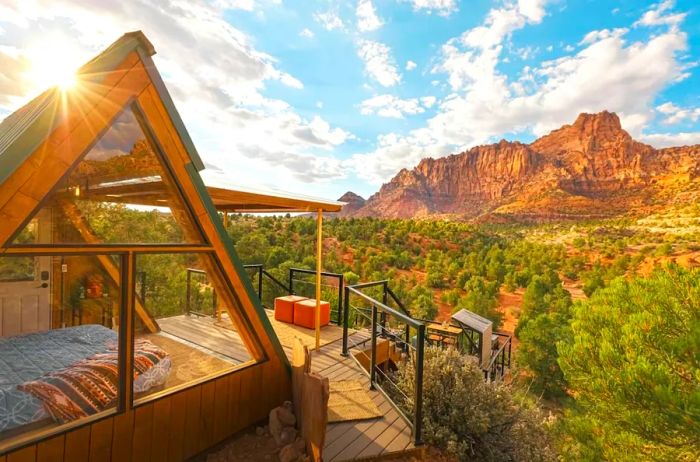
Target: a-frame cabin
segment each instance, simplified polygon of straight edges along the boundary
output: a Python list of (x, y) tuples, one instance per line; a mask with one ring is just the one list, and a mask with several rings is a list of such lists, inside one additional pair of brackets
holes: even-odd
[[(290, 396), (289, 370), (286, 357), (228, 236), (198, 171), (204, 168), (151, 58), (155, 50), (141, 32), (128, 33), (80, 69), (74, 89), (50, 89), (0, 123), (0, 409), (0, 461), (184, 461), (261, 419)], [(201, 313), (216, 318), (216, 326), (200, 330)]]

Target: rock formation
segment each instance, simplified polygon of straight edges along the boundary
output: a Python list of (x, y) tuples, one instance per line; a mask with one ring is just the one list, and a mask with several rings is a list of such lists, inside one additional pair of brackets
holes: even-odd
[(425, 158), (412, 170), (403, 169), (375, 194), (361, 204), (353, 193), (344, 194), (352, 204), (343, 214), (347, 216), (376, 216), (402, 218), (419, 217), (438, 214), (467, 218), (513, 217), (518, 218), (583, 218), (608, 216), (657, 208), (671, 201), (680, 194), (698, 188), (697, 178), (700, 171), (700, 146), (658, 149), (636, 141), (623, 129), (616, 114), (605, 111), (597, 114), (581, 114), (573, 124), (564, 126), (528, 144), (503, 140), (496, 144), (475, 147), (465, 152), (437, 159)]

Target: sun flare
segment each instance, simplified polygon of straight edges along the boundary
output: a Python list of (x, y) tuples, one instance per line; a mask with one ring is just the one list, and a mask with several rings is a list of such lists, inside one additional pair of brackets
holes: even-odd
[(42, 44), (42, 46), (31, 49), (28, 53), (28, 66), (26, 76), (31, 85), (38, 91), (42, 91), (48, 88), (56, 86), (62, 90), (67, 91), (75, 87), (77, 80), (75, 75), (80, 63), (80, 52), (66, 43), (58, 43), (53, 41), (49, 44)]

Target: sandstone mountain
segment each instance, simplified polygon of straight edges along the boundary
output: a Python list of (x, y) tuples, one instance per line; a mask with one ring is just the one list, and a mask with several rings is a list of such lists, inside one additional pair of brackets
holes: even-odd
[(685, 147), (658, 149), (636, 141), (623, 129), (616, 114), (605, 111), (597, 114), (581, 114), (573, 124), (564, 126), (529, 144), (503, 141), (496, 144), (475, 147), (465, 152), (437, 159), (425, 158), (412, 170), (403, 169), (364, 203), (347, 194), (354, 204), (343, 213), (347, 216), (375, 216), (403, 218), (437, 215), (447, 215), (471, 219), (524, 218), (590, 218), (651, 211), (677, 201), (687, 201), (700, 190), (700, 145)]

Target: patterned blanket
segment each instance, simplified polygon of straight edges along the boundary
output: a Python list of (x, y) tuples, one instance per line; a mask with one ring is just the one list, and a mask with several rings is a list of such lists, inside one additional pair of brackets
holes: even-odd
[[(46, 374), (38, 379), (21, 384), (17, 388), (32, 395), (40, 400), (53, 419), (61, 424), (102, 411), (115, 404), (118, 392), (118, 353), (115, 346), (110, 346), (108, 352), (95, 354), (64, 369)], [(134, 380), (153, 369), (167, 358), (167, 352), (147, 340), (135, 340)]]

